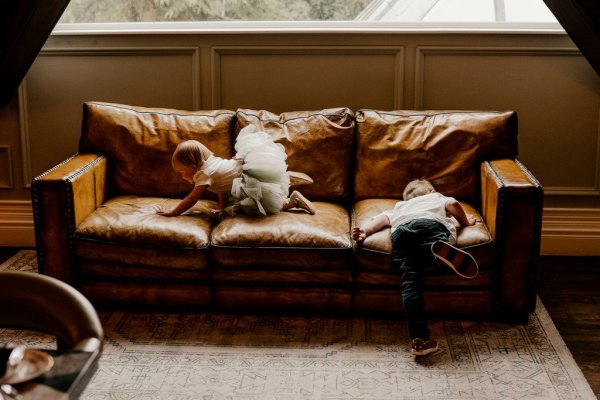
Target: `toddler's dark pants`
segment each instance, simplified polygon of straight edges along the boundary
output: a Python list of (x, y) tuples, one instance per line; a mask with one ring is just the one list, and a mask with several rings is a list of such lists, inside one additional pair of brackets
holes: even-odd
[(420, 338), (424, 340), (430, 340), (428, 322), (424, 310), (424, 292), (427, 267), (433, 264), (435, 259), (431, 251), (431, 244), (439, 240), (447, 241), (451, 233), (441, 222), (431, 219), (415, 219), (397, 227), (392, 233), (392, 259), (394, 267), (398, 269), (402, 275), (402, 297), (404, 310), (411, 338)]

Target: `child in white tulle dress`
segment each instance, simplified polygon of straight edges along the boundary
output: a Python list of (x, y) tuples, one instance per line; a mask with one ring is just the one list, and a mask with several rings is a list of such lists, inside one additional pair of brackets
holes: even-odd
[[(187, 140), (178, 145), (172, 157), (172, 166), (184, 180), (194, 184), (194, 188), (173, 210), (158, 210), (157, 214), (169, 217), (178, 216), (196, 204), (205, 190), (210, 190), (218, 195), (218, 208), (210, 211), (216, 214), (221, 214), (225, 211), (233, 215), (239, 212), (249, 215), (259, 215), (276, 214), (283, 210), (294, 208), (301, 208), (311, 214), (315, 214), (315, 207), (300, 192), (294, 191), (288, 198), (290, 183), (290, 174), (301, 177), (306, 181), (311, 182), (311, 178), (304, 174), (287, 171), (286, 154), (283, 145), (274, 142), (267, 133), (259, 131), (251, 125), (240, 131), (235, 145), (236, 157), (229, 159), (224, 159), (213, 154), (206, 146), (195, 140)], [(232, 204), (226, 207), (231, 198)]]

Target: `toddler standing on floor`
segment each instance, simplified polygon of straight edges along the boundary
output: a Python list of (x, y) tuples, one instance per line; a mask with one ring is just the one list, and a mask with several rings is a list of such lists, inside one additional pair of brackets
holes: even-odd
[(428, 180), (414, 180), (407, 185), (403, 194), (404, 201), (399, 201), (393, 209), (379, 214), (362, 227), (354, 227), (352, 233), (353, 239), (360, 243), (370, 235), (387, 227), (392, 227), (392, 260), (394, 267), (399, 269), (402, 275), (402, 299), (410, 336), (412, 340), (411, 353), (419, 356), (438, 351), (437, 341), (431, 338), (424, 308), (425, 269), (437, 259), (450, 267), (457, 273), (466, 278), (474, 278), (478, 272), (478, 265), (471, 255), (453, 246), (457, 236), (456, 227), (448, 214), (455, 217), (462, 226), (474, 225), (476, 221), (467, 215), (460, 203), (453, 198), (437, 193)]
[[(216, 214), (222, 214), (225, 210), (232, 215), (240, 211), (248, 215), (261, 215), (274, 214), (293, 208), (301, 208), (311, 214), (315, 214), (315, 207), (300, 192), (294, 191), (288, 198), (291, 171), (287, 171), (286, 154), (283, 146), (274, 142), (268, 134), (257, 130), (252, 125), (240, 130), (235, 146), (236, 156), (230, 159), (224, 159), (213, 154), (206, 146), (195, 140), (187, 140), (178, 145), (172, 157), (172, 166), (187, 182), (195, 184), (193, 190), (172, 210), (158, 210), (157, 214), (169, 217), (178, 216), (193, 206), (207, 189), (218, 195), (218, 208), (210, 211)], [(233, 204), (225, 208), (230, 197)], [(299, 174), (304, 176), (306, 180), (311, 180), (307, 175)]]

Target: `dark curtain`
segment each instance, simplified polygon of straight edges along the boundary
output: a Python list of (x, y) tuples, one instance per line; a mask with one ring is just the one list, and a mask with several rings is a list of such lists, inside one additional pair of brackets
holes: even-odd
[(571, 38), (598, 74), (600, 76), (600, 0), (544, 0), (546, 4)]
[(5, 0), (0, 3), (0, 107), (6, 106), (14, 95), (20, 83), (24, 77), (68, 4), (70, 0)]

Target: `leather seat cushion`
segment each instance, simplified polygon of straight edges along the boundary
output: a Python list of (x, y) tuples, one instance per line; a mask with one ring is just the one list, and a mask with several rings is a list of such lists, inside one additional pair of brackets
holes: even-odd
[(211, 234), (212, 256), (215, 268), (239, 268), (270, 269), (310, 270), (351, 269), (352, 243), (349, 233), (350, 228), (348, 211), (342, 206), (324, 202), (313, 202), (317, 211), (314, 216), (302, 211), (290, 211), (258, 218), (241, 215), (233, 217), (227, 216), (215, 226)]
[[(359, 272), (366, 271), (398, 275), (398, 272), (391, 266), (391, 229), (384, 229), (371, 235), (361, 244), (357, 248), (358, 268)], [(487, 228), (483, 222), (477, 222), (474, 226), (470, 226), (458, 229), (457, 246), (470, 253), (477, 261), (480, 267), (480, 271), (490, 270), (493, 262), (494, 254), (494, 244)], [(362, 226), (375, 216), (384, 211), (392, 209), (397, 201), (393, 199), (370, 199), (357, 202), (354, 207), (353, 218), (353, 226)], [(467, 214), (478, 220), (482, 221), (481, 215), (471, 205), (461, 202)], [(449, 268), (431, 268), (428, 272), (435, 275), (452, 274)]]
[(75, 234), (77, 256), (86, 259), (138, 265), (154, 265), (162, 267), (189, 269), (208, 269), (208, 257), (209, 237), (214, 217), (210, 213), (209, 209), (216, 207), (216, 202), (208, 200), (202, 200), (181, 216), (170, 218), (155, 214), (158, 209), (169, 209), (178, 204), (179, 200), (151, 197), (119, 196), (109, 200), (87, 217), (77, 228)]

